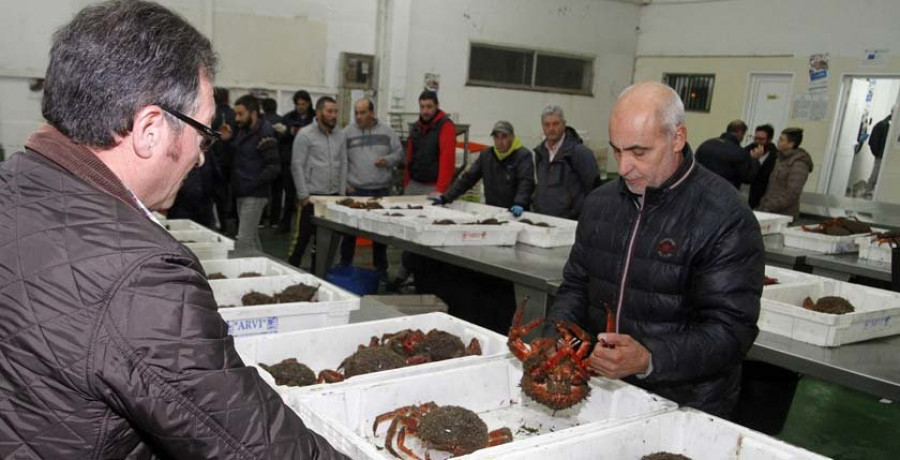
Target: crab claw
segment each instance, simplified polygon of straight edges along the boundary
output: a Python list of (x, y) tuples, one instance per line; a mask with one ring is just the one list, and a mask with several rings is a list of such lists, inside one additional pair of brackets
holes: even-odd
[(417, 355), (409, 357), (406, 361), (407, 365), (416, 365), (431, 362), (430, 356), (425, 354)]
[(814, 310), (815, 304), (811, 298), (810, 297), (806, 297), (803, 302), (802, 305), (803, 308), (809, 310)]
[(472, 338), (472, 339), (466, 349), (466, 356), (478, 355), (482, 355), (482, 351), (480, 343), (477, 338)]
[(327, 369), (320, 371), (317, 379), (317, 383), (335, 383), (343, 381), (345, 379), (344, 375), (339, 372), (332, 370)]

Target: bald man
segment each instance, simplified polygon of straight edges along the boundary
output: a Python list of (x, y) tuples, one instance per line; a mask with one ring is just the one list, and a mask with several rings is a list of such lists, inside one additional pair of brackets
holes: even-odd
[(564, 281), (547, 318), (576, 323), (598, 338), (588, 363), (595, 372), (609, 378), (622, 378), (678, 403), (729, 418), (740, 393), (741, 363), (756, 337), (764, 267), (764, 249), (758, 223), (735, 188), (697, 164), (687, 144), (683, 102), (671, 88), (657, 83), (640, 83), (626, 89), (619, 97), (609, 121), (609, 142), (618, 164), (620, 179), (600, 187), (588, 196), (578, 225), (577, 236), (564, 271)]

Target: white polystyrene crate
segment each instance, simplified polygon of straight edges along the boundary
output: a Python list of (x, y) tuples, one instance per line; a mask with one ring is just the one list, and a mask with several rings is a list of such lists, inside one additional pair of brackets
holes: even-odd
[[(830, 347), (882, 337), (900, 334), (900, 294), (850, 283), (827, 279), (822, 281), (780, 286), (772, 286), (764, 290), (762, 298), (760, 316), (758, 323), (760, 329), (797, 340), (817, 345)], [(802, 308), (803, 300), (808, 297), (815, 301), (824, 296), (838, 296), (846, 298), (855, 308), (855, 312), (839, 315), (816, 312)]]
[(214, 260), (204, 260), (200, 262), (208, 276), (213, 273), (220, 273), (228, 279), (238, 279), (241, 274), (249, 272), (253, 272), (258, 273), (263, 276), (282, 276), (304, 273), (294, 268), (263, 257), (249, 257), (247, 258), (224, 259)]
[[(836, 254), (857, 252), (859, 248), (857, 241), (862, 234), (849, 235), (845, 236), (834, 236), (813, 232), (804, 231), (801, 226), (785, 228), (782, 232), (784, 239), (784, 246), (813, 251), (828, 254)], [(879, 232), (884, 230), (872, 228), (873, 232)]]
[[(260, 363), (269, 365), (276, 364), (287, 358), (295, 358), (316, 372), (326, 369), (337, 370), (343, 360), (357, 351), (359, 345), (368, 345), (371, 338), (408, 329), (419, 329), (426, 333), (434, 328), (458, 335), (466, 346), (473, 338), (479, 341), (482, 351), (481, 356), (471, 356), (356, 376), (347, 379), (345, 383), (357, 383), (367, 381), (378, 381), (460, 365), (475, 360), (508, 354), (507, 337), (444, 313), (429, 313), (354, 324), (276, 334), (239, 337), (235, 339), (235, 347), (245, 363), (249, 365)], [(281, 395), (290, 392), (304, 392), (327, 386), (322, 384), (305, 387), (274, 386)], [(260, 367), (259, 372), (267, 382), (274, 385), (274, 379)]]
[(827, 458), (769, 436), (690, 408), (684, 408), (651, 417), (599, 429), (587, 426), (572, 429), (570, 433), (554, 433), (535, 447), (521, 448), (511, 445), (503, 452), (498, 451), (494, 458), (510, 460), (534, 459), (601, 460), (639, 459), (646, 455), (658, 452), (667, 452), (683, 455), (694, 460), (798, 460), (802, 459), (823, 460)]
[(779, 283), (772, 285), (764, 286), (764, 289), (768, 289), (775, 286), (801, 284), (831, 280), (830, 278), (814, 275), (789, 269), (766, 265), (765, 268), (765, 276), (777, 279)]
[(859, 258), (878, 262), (882, 262), (890, 264), (892, 260), (892, 252), (890, 244), (886, 243), (878, 243), (875, 236), (867, 235), (862, 237), (858, 237), (857, 242), (859, 246)]
[[(229, 334), (233, 336), (274, 333), (348, 324), (350, 311), (359, 310), (360, 302), (358, 297), (310, 274), (295, 274), (288, 276), (218, 280), (209, 281), (219, 308), (219, 312), (228, 325)], [(313, 302), (298, 302), (266, 305), (242, 306), (241, 297), (245, 294), (254, 291), (271, 296), (289, 286), (299, 283), (320, 286)], [(234, 307), (222, 308), (222, 305), (234, 305)]]
[(523, 225), (509, 222), (501, 225), (467, 225), (466, 219), (453, 219), (458, 223), (454, 225), (436, 225), (428, 221), (424, 222), (403, 220), (397, 222), (404, 239), (427, 246), (514, 246)]
[[(349, 384), (296, 395), (292, 403), (306, 424), (330, 441), (334, 446), (354, 459), (379, 459), (392, 458), (387, 450), (382, 449), (389, 423), (380, 424), (376, 437), (371, 430), (377, 416), (407, 405), (419, 404), (432, 401), (440, 405), (457, 405), (472, 410), (484, 420), (489, 430), (507, 427), (513, 432), (514, 441), (510, 444), (483, 449), (463, 458), (493, 458), (510, 446), (521, 448), (538, 446), (548, 433), (563, 433), (572, 428), (589, 424), (597, 428), (673, 410), (677, 407), (674, 403), (621, 381), (591, 378), (591, 394), (586, 400), (568, 409), (556, 412), (533, 401), (524, 395), (519, 385), (522, 374), (521, 362), (514, 358), (495, 357), (453, 368), (374, 383)], [(421, 443), (416, 437), (406, 436), (406, 445), (415, 452), (422, 453)], [(431, 459), (445, 459), (450, 455), (442, 451), (431, 451)]]
[(787, 225), (793, 221), (793, 217), (778, 214), (755, 211), (753, 212), (759, 223), (762, 235), (777, 234), (782, 232), (787, 226)]
[(188, 219), (168, 219), (164, 222), (161, 222), (166, 230), (171, 231), (180, 231), (195, 230), (202, 231), (209, 230), (208, 228)]
[(455, 209), (472, 214), (480, 218), (496, 218), (500, 220), (511, 220), (514, 224), (523, 219), (527, 219), (535, 223), (545, 222), (552, 227), (542, 227), (526, 224), (521, 224), (521, 230), (518, 235), (518, 242), (544, 248), (567, 246), (574, 244), (577, 225), (577, 221), (528, 212), (523, 213), (520, 217), (516, 218), (506, 209), (499, 207), (459, 200), (446, 206)]
[[(326, 216), (326, 205), (348, 198), (345, 196), (311, 196), (310, 201), (314, 206), (315, 215), (320, 216)], [(430, 204), (430, 201), (426, 195), (402, 195), (398, 196), (391, 196), (381, 197), (382, 203), (405, 202), (420, 204)], [(369, 199), (369, 197), (350, 197), (359, 200)]]
[(170, 231), (170, 234), (187, 247), (201, 260), (216, 259), (226, 259), (229, 251), (234, 249), (234, 240), (228, 238), (211, 230), (205, 229), (203, 230), (196, 230)]
[(460, 222), (470, 222), (476, 220), (466, 213), (449, 210), (434, 206), (424, 206), (423, 209), (387, 209), (370, 212), (360, 216), (359, 223), (360, 230), (391, 236), (405, 237), (406, 230), (403, 226), (402, 222), (416, 222), (427, 224), (440, 219), (449, 219)]

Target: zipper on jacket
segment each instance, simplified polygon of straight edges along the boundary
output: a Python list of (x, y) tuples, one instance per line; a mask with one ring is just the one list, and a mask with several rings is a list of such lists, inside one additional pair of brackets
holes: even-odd
[(619, 328), (622, 309), (624, 301), (624, 295), (629, 273), (630, 264), (632, 256), (637, 233), (639, 229), (642, 218), (644, 207), (644, 203), (636, 204), (639, 211), (630, 235), (623, 272), (621, 277), (617, 302), (615, 322), (615, 332), (619, 334)]

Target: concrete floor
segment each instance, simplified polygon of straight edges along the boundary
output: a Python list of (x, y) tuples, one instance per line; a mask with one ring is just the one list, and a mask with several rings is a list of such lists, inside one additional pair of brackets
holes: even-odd
[[(778, 438), (790, 443), (839, 460), (890, 460), (900, 458), (900, 403), (881, 402), (880, 398), (805, 375), (800, 382), (784, 428)], [(260, 230), (265, 252), (275, 257), (285, 260), (290, 240), (289, 235), (279, 234), (275, 228), (265, 228)], [(372, 267), (371, 247), (358, 247), (355, 258), (356, 266)], [(388, 257), (391, 264), (390, 273), (395, 274), (399, 263), (399, 250), (388, 249)], [(309, 269), (309, 255), (306, 254), (300, 267)]]

